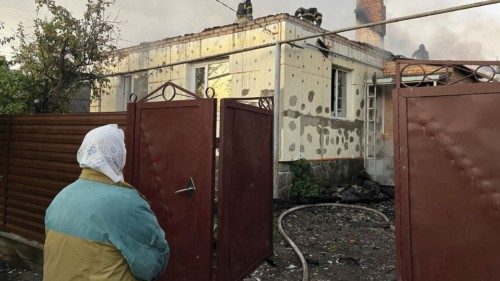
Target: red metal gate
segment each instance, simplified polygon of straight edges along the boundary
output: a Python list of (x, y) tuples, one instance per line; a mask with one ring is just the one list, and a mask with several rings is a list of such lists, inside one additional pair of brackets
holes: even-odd
[(272, 255), (272, 125), (273, 121), (270, 98), (255, 99), (260, 107), (241, 103), (253, 100), (251, 99), (223, 99), (221, 105), (221, 128), (220, 155), (221, 167), (219, 173), (220, 180), (219, 191), (217, 246), (217, 281), (223, 281), (242, 280), (253, 271), (267, 258)]
[[(212, 243), (215, 141), (215, 100), (197, 98), (191, 100), (155, 102), (147, 103), (147, 97), (142, 101), (128, 105), (128, 115), (130, 129), (127, 135), (128, 159), (133, 159), (126, 168), (127, 176), (138, 189), (151, 202), (151, 206), (167, 236), (171, 251), (169, 264), (165, 273), (160, 280), (190, 281), (195, 280), (210, 280), (212, 273)], [(175, 90), (180, 88), (172, 84)]]
[[(398, 280), (411, 281), (487, 281), (499, 280), (500, 272), (500, 260), (497, 253), (500, 248), (500, 149), (500, 112), (498, 108), (500, 104), (500, 83), (482, 83), (453, 85), (447, 82), (447, 86), (399, 89), (395, 92), (396, 122), (396, 176), (397, 196), (396, 207), (398, 271)], [(477, 68), (474, 75), (480, 76)]]

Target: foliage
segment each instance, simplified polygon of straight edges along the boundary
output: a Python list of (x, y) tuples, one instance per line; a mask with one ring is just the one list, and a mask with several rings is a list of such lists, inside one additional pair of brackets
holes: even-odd
[[(0, 34), (0, 46), (4, 45), (12, 41), (15, 38), (12, 36), (5, 36)], [(0, 31), (3, 30), (4, 30), (4, 23), (0, 21)]]
[[(113, 54), (116, 49), (117, 28), (105, 11), (115, 0), (89, 0), (86, 5), (86, 9), (81, 19), (76, 18), (65, 8), (56, 4), (54, 0), (35, 0), (36, 5), (37, 17), (34, 21), (34, 31), (31, 37), (21, 24), (18, 29), (17, 36), (19, 47), (15, 48), (14, 63), (18, 64), (21, 72), (29, 77), (33, 82), (30, 96), (36, 98), (31, 101), (38, 101), (37, 112), (65, 112), (69, 110), (69, 103), (72, 96), (76, 95), (83, 86), (90, 84), (94, 99), (105, 93), (109, 79), (102, 77), (106, 69), (116, 63), (116, 58)], [(39, 14), (42, 9), (48, 10), (50, 17), (39, 18)]]
[(28, 101), (33, 101), (32, 94), (27, 90), (33, 87), (33, 81), (19, 71), (10, 69), (7, 61), (4, 57), (0, 57), (0, 114), (17, 114), (33, 112), (34, 108), (33, 102)]
[(290, 166), (293, 176), (293, 182), (291, 190), (291, 197), (318, 197), (322, 196), (324, 192), (324, 188), (317, 184), (314, 179), (311, 170), (311, 164), (302, 158), (301, 160), (296, 161), (292, 162)]

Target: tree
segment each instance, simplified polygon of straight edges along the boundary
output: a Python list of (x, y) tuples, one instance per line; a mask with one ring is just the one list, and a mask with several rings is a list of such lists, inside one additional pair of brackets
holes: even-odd
[[(18, 64), (20, 71), (34, 82), (30, 97), (37, 103), (37, 112), (48, 113), (68, 112), (71, 97), (75, 95), (86, 85), (90, 85), (94, 99), (100, 97), (106, 90), (109, 79), (102, 77), (106, 69), (116, 63), (116, 58), (114, 54), (118, 32), (115, 22), (110, 20), (110, 15), (106, 14), (106, 10), (110, 5), (114, 4), (114, 0), (88, 0), (85, 11), (81, 19), (76, 18), (65, 8), (56, 4), (54, 0), (35, 0), (37, 16), (34, 22), (34, 31), (31, 37), (26, 31), (22, 25), (19, 26), (17, 36), (19, 47), (15, 48), (14, 63)], [(39, 18), (41, 9), (49, 10), (50, 17)]]
[(13, 70), (9, 68), (9, 64), (5, 58), (5, 57), (0, 56), (0, 114), (17, 114), (33, 112), (35, 108), (34, 105), (32, 95), (28, 89), (31, 89), (34, 83), (28, 77), (24, 75), (18, 70)]
[[(14, 37), (12, 36), (2, 36), (4, 35), (0, 36), (0, 46), (4, 45), (8, 43), (14, 39)], [(1, 20), (0, 23), (0, 31), (4, 29), (4, 24)]]
[[(32, 111), (33, 107), (30, 107), (30, 104), (25, 102), (31, 98), (29, 98), (30, 94), (26, 90), (30, 85), (30, 80), (19, 71), (10, 69), (9, 63), (5, 57), (0, 55), (0, 114), (13, 114), (24, 113)], [(10, 36), (0, 35), (0, 46), (6, 45), (12, 41), (14, 37)], [(0, 22), (0, 31), (4, 30), (3, 22)]]

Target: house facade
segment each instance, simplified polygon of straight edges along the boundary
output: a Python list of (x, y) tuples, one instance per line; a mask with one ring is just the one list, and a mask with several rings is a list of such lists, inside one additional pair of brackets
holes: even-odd
[[(281, 81), (279, 162), (280, 160), (279, 189), (275, 190), (275, 195), (287, 193), (292, 183), (292, 175), (288, 167), (289, 162), (305, 158), (313, 164), (313, 171), (320, 181), (333, 184), (340, 184), (353, 178), (356, 172), (363, 169), (365, 149), (366, 122), (375, 118), (374, 104), (369, 105), (367, 81), (374, 77), (382, 77), (385, 62), (393, 58), (391, 53), (364, 43), (353, 41), (339, 35), (319, 36), (320, 41), (330, 50), (319, 47), (317, 39), (298, 41), (291, 45), (283, 45), (281, 52)], [(271, 47), (249, 50), (260, 45), (322, 33), (326, 30), (287, 14), (280, 14), (257, 19), (255, 21), (212, 28), (199, 33), (150, 42), (119, 50), (120, 62), (110, 73), (121, 73), (111, 77), (109, 94), (103, 96), (91, 106), (92, 111), (124, 111), (131, 92), (141, 98), (167, 81), (171, 81), (193, 92), (203, 93), (208, 86), (214, 89), (216, 98), (235, 97), (260, 97), (273, 96), (275, 79), (275, 47)], [(243, 49), (248, 51), (225, 55), (226, 53)], [(177, 64), (168, 68), (161, 65)], [(139, 70), (155, 68), (147, 71)]]

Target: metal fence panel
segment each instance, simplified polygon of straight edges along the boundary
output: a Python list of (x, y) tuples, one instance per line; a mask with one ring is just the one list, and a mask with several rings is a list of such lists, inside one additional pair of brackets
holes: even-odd
[(217, 245), (217, 272), (216, 281), (242, 280), (259, 266), (264, 260), (272, 255), (272, 126), (273, 120), (272, 111), (254, 106), (241, 103), (233, 99), (224, 99), (221, 104), (221, 110), (220, 169), (219, 174), (220, 180), (219, 189)]
[(212, 268), (214, 168), (215, 148), (215, 100), (207, 99), (160, 102), (140, 102), (129, 106), (129, 121), (134, 120), (134, 134), (127, 134), (127, 142), (130, 149), (129, 154), (133, 159), (133, 167), (127, 166), (128, 178), (131, 171), (133, 184), (149, 200), (161, 226), (165, 230), (171, 253), (166, 271), (160, 280), (189, 281), (193, 280), (206, 281), (211, 280)]
[[(76, 153), (84, 136), (89, 130), (102, 125), (113, 123), (117, 124), (124, 129), (126, 125), (126, 113), (91, 113), (89, 114), (46, 115), (20, 116), (13, 116), (10, 135), (10, 143), (8, 157), (8, 181), (6, 193), (6, 217), (5, 230), (15, 233), (27, 238), (43, 242), (44, 238), (44, 216), (45, 210), (58, 192), (67, 185), (77, 179), (81, 171), (76, 161)], [(0, 142), (5, 142), (4, 137), (0, 130)], [(3, 125), (0, 118), (0, 129)]]
[(399, 89), (396, 93), (397, 122), (396, 126), (396, 167), (397, 199), (396, 204), (397, 222), (397, 245), (399, 280), (412, 281), (425, 281), (436, 280), (445, 281), (458, 280), (465, 281), (488, 280), (497, 280), (500, 275), (500, 261), (498, 257), (500, 225), (500, 195), (498, 191), (500, 187), (500, 122), (500, 112), (498, 108), (500, 101), (500, 83), (486, 83), (424, 88)]
[(4, 230), (5, 224), (6, 193), (7, 187), (7, 176), (9, 161), (9, 154), (8, 156), (10, 141), (10, 129), (11, 117), (3, 115), (0, 118), (0, 230)]

